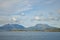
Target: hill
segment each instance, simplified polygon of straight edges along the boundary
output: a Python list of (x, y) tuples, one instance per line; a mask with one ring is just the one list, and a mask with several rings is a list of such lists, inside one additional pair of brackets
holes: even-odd
[(1, 28), (0, 26), (0, 30), (7, 30), (5, 31), (14, 30), (23, 30), (25, 27), (21, 25), (17, 24), (7, 24), (3, 25)]

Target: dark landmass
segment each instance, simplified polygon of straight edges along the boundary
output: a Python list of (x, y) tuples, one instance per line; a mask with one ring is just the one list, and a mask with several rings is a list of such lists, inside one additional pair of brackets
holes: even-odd
[(38, 31), (45, 32), (60, 32), (60, 28), (52, 27), (46, 24), (38, 24), (34, 26), (26, 28), (24, 26), (17, 24), (6, 24), (0, 27), (0, 32), (5, 31), (16, 31), (14, 32), (19, 31), (17, 32), (23, 31), (28, 32), (26, 31), (38, 32)]

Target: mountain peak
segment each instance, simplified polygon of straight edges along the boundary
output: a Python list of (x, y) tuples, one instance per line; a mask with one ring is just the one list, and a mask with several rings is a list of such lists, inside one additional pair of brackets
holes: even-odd
[(35, 30), (43, 30), (51, 28), (53, 28), (47, 24), (36, 24), (36, 25), (30, 28), (31, 30), (31, 28)]
[(47, 24), (37, 24), (34, 26), (39, 27), (51, 27)]
[(19, 29), (24, 29), (24, 26), (17, 24), (6, 24), (2, 26), (2, 29), (7, 30), (12, 30), (16, 29), (21, 30)]

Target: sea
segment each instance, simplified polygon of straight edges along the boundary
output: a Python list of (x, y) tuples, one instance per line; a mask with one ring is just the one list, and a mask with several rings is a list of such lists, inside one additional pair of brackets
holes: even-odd
[(0, 40), (60, 40), (60, 32), (0, 32)]

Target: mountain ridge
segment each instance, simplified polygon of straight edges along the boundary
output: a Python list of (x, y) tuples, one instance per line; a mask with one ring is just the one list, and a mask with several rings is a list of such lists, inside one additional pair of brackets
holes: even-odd
[[(1, 28), (0, 26), (0, 31), (3, 30), (3, 31), (7, 31), (18, 30), (16, 31), (20, 30), (21, 32), (21, 30), (26, 31), (34, 31), (35, 30), (40, 31), (45, 30), (43, 31), (47, 30), (51, 30), (55, 29), (53, 30), (57, 29), (58, 29), (58, 28), (50, 26), (51, 25), (45, 24), (37, 24), (34, 26), (26, 28), (22, 25), (16, 24), (7, 24), (3, 25)], [(60, 30), (60, 29), (59, 28), (59, 30)]]
[(22, 29), (26, 28), (25, 27), (21, 25), (17, 24), (7, 24), (3, 25), (1, 28), (0, 26), (0, 30), (2, 28), (4, 30), (15, 30), (18, 29), (16, 30)]

